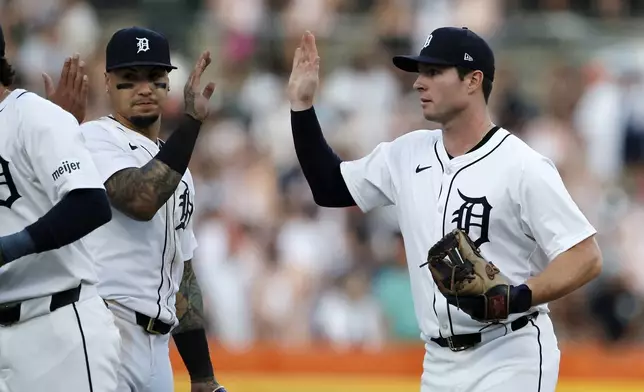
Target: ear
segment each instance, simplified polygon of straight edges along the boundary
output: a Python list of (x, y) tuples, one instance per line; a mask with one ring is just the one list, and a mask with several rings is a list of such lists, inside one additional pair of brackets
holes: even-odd
[(104, 79), (106, 92), (109, 93), (110, 89), (109, 84), (110, 86), (110, 76), (108, 72), (104, 72)]
[(482, 88), (482, 84), (483, 82), (484, 76), (482, 72), (478, 70), (471, 72), (468, 77), (469, 81), (468, 86), (468, 91), (470, 94), (474, 93), (477, 89)]

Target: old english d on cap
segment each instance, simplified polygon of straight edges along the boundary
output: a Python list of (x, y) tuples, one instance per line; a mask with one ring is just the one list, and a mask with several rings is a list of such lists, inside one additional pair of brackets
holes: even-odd
[(163, 67), (170, 70), (177, 68), (171, 64), (170, 57), (170, 52), (168, 40), (162, 34), (145, 28), (137, 27), (129, 27), (117, 31), (111, 38), (106, 47), (106, 71), (110, 71), (118, 68), (122, 68), (138, 66), (156, 66)]

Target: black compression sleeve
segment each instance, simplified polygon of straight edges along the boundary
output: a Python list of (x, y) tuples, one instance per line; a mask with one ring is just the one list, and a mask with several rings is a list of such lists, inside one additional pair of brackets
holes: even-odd
[(291, 124), (296, 154), (305, 177), (311, 189), (315, 202), (319, 205), (325, 207), (348, 207), (356, 205), (346, 185), (340, 169), (341, 160), (326, 142), (313, 107), (303, 111), (291, 111)]
[(35, 253), (57, 249), (74, 242), (111, 220), (112, 214), (109, 202), (105, 191), (101, 189), (76, 189), (71, 191), (58, 203), (37, 221), (26, 228), (35, 245)]
[(206, 333), (204, 329), (197, 329), (183, 332), (173, 335), (174, 342), (188, 372), (192, 382), (203, 382), (214, 378), (213, 368), (211, 362), (207, 337)]
[(183, 175), (185, 173), (190, 161), (202, 123), (188, 115), (184, 115), (176, 130), (170, 136), (158, 153), (155, 158), (169, 166), (173, 170)]

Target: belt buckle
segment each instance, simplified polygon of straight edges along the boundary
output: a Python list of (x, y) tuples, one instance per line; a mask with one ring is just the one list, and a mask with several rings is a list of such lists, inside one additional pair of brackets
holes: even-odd
[(447, 340), (449, 349), (453, 352), (459, 352), (464, 350), (468, 348), (467, 346), (455, 346), (453, 342), (452, 336), (448, 337), (445, 339)]
[(158, 331), (154, 330), (154, 322), (157, 320), (153, 318), (150, 318), (147, 325), (146, 330), (148, 333), (153, 334), (160, 334)]

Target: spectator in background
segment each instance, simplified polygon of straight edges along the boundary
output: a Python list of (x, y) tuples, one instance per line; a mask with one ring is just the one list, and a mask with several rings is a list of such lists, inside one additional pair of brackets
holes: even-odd
[(416, 319), (412, 299), (410, 278), (404, 248), (404, 242), (400, 232), (395, 232), (388, 244), (394, 247), (395, 251), (392, 259), (380, 268), (374, 280), (374, 293), (382, 308), (389, 337), (393, 340), (405, 340), (416, 341), (420, 333)]
[(38, 91), (42, 91), (42, 72), (52, 75), (58, 75), (65, 58), (67, 52), (63, 43), (60, 38), (57, 22), (57, 15), (53, 13), (41, 19), (34, 21), (30, 28), (32, 29), (24, 43), (18, 48), (17, 59), (18, 66), (21, 70), (26, 89)]
[(598, 62), (591, 61), (582, 68), (583, 91), (575, 108), (573, 116), (573, 124), (586, 144), (587, 158), (585, 163), (588, 167), (589, 171), (602, 182), (611, 183), (618, 179), (623, 168), (622, 149), (623, 133), (625, 129), (622, 105), (622, 94), (619, 87), (604, 65)]
[(61, 0), (61, 7), (57, 14), (59, 15), (58, 22), (58, 35), (65, 52), (71, 53), (78, 52), (81, 56), (86, 57), (91, 56), (96, 50), (100, 43), (100, 24), (95, 10), (86, 0)]
[(575, 176), (579, 167), (584, 164), (584, 151), (583, 144), (573, 126), (572, 117), (581, 90), (577, 70), (571, 66), (554, 66), (548, 76), (546, 94), (543, 100), (542, 113), (528, 122), (522, 133), (524, 141), (538, 152), (552, 160), (555, 164), (565, 182), (571, 177)]
[(263, 257), (261, 249), (253, 239), (248, 228), (242, 226), (214, 210), (204, 217), (195, 231), (200, 245), (195, 251), (194, 266), (200, 285), (203, 284), (204, 307), (208, 320), (208, 331), (226, 347), (232, 350), (242, 350), (255, 341), (256, 334), (252, 304), (253, 287), (257, 285), (258, 274), (261, 267)]
[(625, 165), (636, 164), (640, 162), (644, 162), (644, 83), (642, 71), (636, 68), (628, 70), (621, 75), (619, 80), (622, 91), (621, 106), (623, 109), (623, 115), (624, 129), (620, 132), (623, 136), (621, 143), (622, 160)]
[[(363, 155), (371, 150), (379, 143), (389, 139), (392, 126), (393, 117), (390, 109), (396, 105), (396, 100), (400, 95), (400, 86), (394, 76), (390, 66), (390, 60), (382, 57), (387, 54), (382, 47), (370, 46), (350, 59), (350, 63), (336, 68), (328, 75), (328, 81), (321, 87), (320, 96), (320, 103), (325, 110), (332, 112), (331, 116), (340, 121), (330, 138), (335, 143), (350, 149), (354, 154)], [(289, 131), (288, 137), (292, 138)]]
[(324, 340), (328, 342), (337, 349), (342, 350), (351, 348), (376, 349), (381, 348), (385, 340), (385, 326), (381, 308), (371, 293), (370, 275), (365, 271), (358, 269), (350, 272), (340, 278), (338, 284), (324, 293), (321, 297), (315, 313), (315, 325)]

